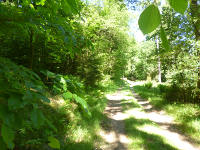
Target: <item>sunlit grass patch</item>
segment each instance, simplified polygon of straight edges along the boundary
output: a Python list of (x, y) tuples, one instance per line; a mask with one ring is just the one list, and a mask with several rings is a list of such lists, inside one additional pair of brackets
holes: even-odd
[(200, 107), (196, 105), (192, 104), (186, 104), (174, 103), (170, 103), (166, 100), (163, 97), (161, 92), (160, 94), (159, 88), (155, 86), (155, 87), (149, 89), (145, 87), (142, 85), (138, 85), (134, 87), (134, 91), (138, 93), (141, 97), (148, 99), (153, 106), (160, 109), (163, 109), (168, 113), (174, 117), (177, 124), (176, 128), (177, 128), (183, 133), (190, 137), (195, 141), (200, 144)]
[(181, 123), (179, 127), (182, 131), (183, 132), (187, 133), (190, 136), (200, 144), (200, 111), (200, 107), (193, 104), (170, 104), (166, 106), (166, 111), (174, 116), (177, 122)]
[(121, 102), (123, 111), (126, 111), (130, 109), (137, 108), (141, 108), (141, 105), (138, 104), (135, 99), (130, 99), (128, 100), (122, 100)]
[[(83, 95), (84, 100), (87, 102), (90, 111), (92, 115), (91, 117), (87, 115), (88, 114), (84, 112), (84, 110), (79, 108), (77, 103), (72, 100), (68, 100), (64, 101), (62, 97), (58, 96), (57, 96), (53, 99), (52, 100), (51, 106), (55, 109), (58, 114), (54, 113), (54, 117), (53, 118), (57, 124), (58, 131), (61, 133), (62, 137), (59, 137), (59, 141), (60, 140), (62, 144), (62, 148), (66, 150), (75, 150), (79, 149), (84, 150), (92, 150), (99, 147), (103, 140), (98, 134), (98, 133), (102, 127), (101, 123), (105, 116), (104, 116), (103, 112), (106, 106), (107, 100), (105, 96), (107, 93), (111, 93), (116, 92), (117, 89), (119, 89), (119, 85), (116, 85), (113, 81), (109, 80), (108, 79), (100, 88), (90, 89), (86, 91)], [(59, 120), (56, 119), (59, 118)], [(60, 115), (62, 116), (57, 116)]]
[(152, 129), (156, 129), (158, 132), (159, 130), (158, 126), (151, 121), (147, 119), (137, 119), (133, 117), (131, 117), (125, 120), (126, 129), (126, 132), (128, 136), (131, 140), (132, 141), (129, 147), (130, 150), (134, 149), (135, 150), (147, 150), (145, 149), (152, 150), (160, 150), (162, 147), (162, 150), (177, 150), (171, 144), (170, 145), (166, 139), (165, 139), (160, 135), (156, 134), (156, 132), (152, 132)]
[[(152, 132), (148, 132), (148, 130), (144, 130), (149, 128), (151, 131), (152, 127), (154, 129), (158, 129), (159, 132), (159, 128), (157, 124), (146, 118), (148, 118), (146, 114), (142, 108), (140, 104), (138, 104), (136, 99), (133, 96), (133, 95), (130, 88), (129, 91), (132, 95), (132, 99), (123, 99), (121, 102), (123, 109), (124, 112), (131, 116), (127, 119), (125, 119), (125, 125), (126, 133), (131, 142), (129, 145), (129, 149), (132, 150), (152, 149), (152, 150), (156, 149), (159, 150), (162, 146), (162, 149), (171, 150), (175, 150), (176, 148), (169, 144), (169, 142), (160, 135), (155, 134), (157, 133)], [(130, 109), (130, 113), (129, 111)]]

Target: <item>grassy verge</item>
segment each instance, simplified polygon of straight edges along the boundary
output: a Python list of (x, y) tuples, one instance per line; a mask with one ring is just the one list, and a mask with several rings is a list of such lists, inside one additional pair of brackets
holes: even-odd
[[(62, 128), (57, 130), (64, 132), (60, 134), (64, 134), (64, 137), (57, 138), (62, 142), (62, 149), (67, 150), (79, 150), (77, 149), (86, 150), (92, 150), (99, 147), (103, 141), (100, 136), (99, 138), (98, 132), (101, 128), (101, 123), (105, 118), (103, 112), (106, 106), (107, 100), (105, 96), (107, 93), (111, 93), (117, 90), (123, 83), (121, 82), (117, 82), (112, 81), (108, 78), (105, 78), (105, 79), (99, 86), (95, 88), (91, 88), (87, 90), (84, 95), (84, 98), (87, 102), (89, 106), (92, 116), (90, 117), (79, 108), (76, 103), (71, 102), (66, 104), (67, 103), (62, 103), (63, 100), (58, 98), (59, 99), (54, 100), (52, 107), (64, 116), (63, 118), (59, 118), (60, 123), (59, 124)], [(55, 116), (55, 119), (59, 117)]]
[(166, 112), (174, 117), (176, 122), (178, 123), (177, 128), (185, 134), (193, 139), (196, 143), (200, 144), (200, 107), (196, 105), (192, 104), (184, 104), (168, 102), (168, 101), (164, 99), (158, 87), (153, 87), (149, 88), (144, 86), (145, 85), (139, 85), (134, 87), (135, 92), (140, 94), (139, 95), (142, 97), (148, 99), (155, 108), (162, 109), (166, 111)]
[(146, 129), (154, 129), (159, 131), (159, 127), (151, 121), (148, 119), (139, 119), (132, 117), (129, 118), (125, 120), (127, 136), (132, 140), (131, 144), (129, 145), (129, 149), (132, 150), (139, 150), (143, 149), (152, 150), (160, 150), (162, 147), (162, 150), (178, 150), (174, 146), (169, 143), (166, 139), (159, 135), (145, 130)]

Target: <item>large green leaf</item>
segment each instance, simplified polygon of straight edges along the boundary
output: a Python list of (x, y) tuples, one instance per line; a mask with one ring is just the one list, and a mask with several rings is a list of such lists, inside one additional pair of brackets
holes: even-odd
[(145, 34), (149, 33), (156, 29), (160, 24), (161, 22), (161, 18), (160, 13), (158, 7), (152, 4), (153, 5), (148, 6), (142, 13), (139, 18), (139, 21), (138, 22), (140, 30)]
[(48, 144), (51, 148), (58, 149), (60, 149), (60, 142), (55, 138), (51, 136), (49, 136), (48, 139), (49, 143)]
[(90, 112), (86, 101), (80, 97), (75, 94), (73, 94), (73, 97), (76, 102), (80, 104), (87, 113), (90, 117), (91, 116), (91, 112)]
[(13, 149), (14, 147), (14, 142), (13, 144), (14, 136), (14, 131), (10, 128), (4, 124), (2, 124), (1, 131), (1, 135), (3, 139), (3, 141), (8, 145), (6, 146), (10, 149)]
[(184, 13), (187, 8), (188, 4), (188, 0), (168, 0), (169, 3), (172, 8), (176, 11), (180, 13), (184, 14)]
[(164, 29), (161, 27), (160, 37), (161, 37), (163, 47), (168, 51), (170, 50), (170, 44), (166, 36)]
[(68, 92), (63, 93), (63, 97), (65, 100), (70, 99), (72, 99), (73, 95), (72, 93), (68, 91)]

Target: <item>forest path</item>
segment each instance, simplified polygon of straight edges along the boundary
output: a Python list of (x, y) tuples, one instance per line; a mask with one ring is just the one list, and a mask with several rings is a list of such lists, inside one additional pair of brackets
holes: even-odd
[[(175, 128), (174, 129), (175, 123), (172, 117), (167, 115), (164, 111), (157, 111), (147, 100), (143, 99), (132, 90), (130, 88), (137, 84), (142, 84), (126, 80), (131, 87), (119, 89), (116, 93), (107, 95), (108, 103), (104, 113), (107, 117), (107, 122), (102, 124), (103, 128), (100, 132), (100, 135), (105, 142), (105, 144), (102, 144), (100, 149), (103, 150), (165, 150), (200, 150), (200, 147), (197, 146), (190, 140)], [(129, 126), (133, 126), (132, 128), (128, 127), (130, 129), (125, 129), (125, 120), (130, 122)], [(131, 102), (135, 101), (135, 103)]]
[[(200, 146), (198, 146), (190, 139), (184, 135), (181, 131), (177, 130), (176, 125), (176, 121), (175, 123), (174, 118), (166, 114), (166, 112), (162, 110), (160, 111), (156, 110), (150, 103), (148, 100), (144, 99), (143, 99), (136, 93), (132, 90), (132, 92), (133, 96), (136, 101), (141, 107), (141, 109), (131, 109), (126, 112), (128, 114), (131, 116), (132, 116), (138, 120), (142, 119), (146, 119), (151, 121), (152, 123), (156, 125), (157, 126), (145, 125), (143, 127), (139, 127), (140, 129), (141, 130), (147, 133), (149, 133), (153, 135), (157, 135), (161, 137), (176, 149), (181, 150), (200, 150)], [(134, 82), (127, 80), (128, 83), (131, 88), (136, 85), (141, 84), (141, 82)], [(174, 149), (172, 148), (165, 148), (168, 149)]]
[(124, 120), (127, 116), (123, 113), (121, 103), (122, 98), (123, 100), (124, 94), (120, 91), (122, 90), (119, 90), (115, 93), (106, 95), (106, 96), (108, 100), (108, 104), (104, 112), (107, 117), (107, 119), (106, 123), (103, 123), (104, 130), (102, 130), (100, 131), (100, 135), (104, 140), (106, 143), (107, 144), (103, 144), (101, 147), (102, 150), (128, 150), (128, 144), (130, 143), (129, 140), (125, 134), (125, 127)]

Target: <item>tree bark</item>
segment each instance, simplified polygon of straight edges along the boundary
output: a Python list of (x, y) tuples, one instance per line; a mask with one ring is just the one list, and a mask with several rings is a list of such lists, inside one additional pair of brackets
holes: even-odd
[(32, 29), (30, 29), (30, 66), (29, 66), (32, 71), (34, 58), (34, 53), (33, 40), (33, 34), (34, 34)]
[(157, 36), (156, 43), (157, 47), (158, 59), (158, 80), (160, 84), (162, 82), (161, 79), (162, 78), (161, 73), (161, 64), (159, 50), (159, 41)]
[(200, 42), (200, 4), (198, 4), (198, 0), (191, 0), (190, 5), (191, 16), (194, 29), (195, 36), (197, 49), (197, 54), (199, 57), (198, 73), (197, 89), (198, 87), (200, 90), (200, 50), (197, 43)]

